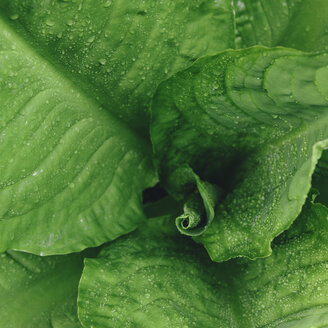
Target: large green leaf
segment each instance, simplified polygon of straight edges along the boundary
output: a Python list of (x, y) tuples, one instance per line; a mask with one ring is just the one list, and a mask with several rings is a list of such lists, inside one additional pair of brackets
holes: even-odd
[(233, 40), (230, 33), (233, 27), (230, 1), (190, 1), (188, 5), (171, 1), (72, 1), (11, 1), (0, 1), (0, 178), (0, 250), (13, 249), (46, 254), (62, 254), (97, 245), (135, 229), (142, 218), (140, 202), (141, 191), (155, 182), (156, 178), (151, 162), (149, 143), (131, 131), (130, 123), (142, 134), (148, 134), (146, 109), (158, 82), (179, 69), (188, 65), (198, 56), (229, 47)]
[(83, 256), (79, 254), (64, 256), (41, 257), (29, 254), (12, 251), (9, 251), (0, 255), (0, 326), (8, 328), (43, 328), (47, 327), (60, 328), (74, 328), (81, 327), (77, 315), (77, 307), (76, 303), (79, 279), (82, 271), (83, 263)]
[(325, 0), (233, 0), (236, 17), (236, 43), (237, 47), (244, 47), (256, 45), (275, 46), (285, 46), (307, 51), (319, 51), (328, 49), (328, 23), (327, 19), (328, 11), (328, 2)]
[[(152, 218), (146, 227), (128, 236), (124, 236), (107, 246), (96, 259), (86, 259), (85, 266), (80, 283), (78, 303), (80, 320), (87, 327), (138, 327), (143, 328), (156, 326), (160, 328), (179, 327), (211, 328), (216, 327), (232, 328), (279, 327), (322, 327), (328, 324), (328, 288), (326, 282), (328, 278), (328, 210), (320, 204), (309, 204), (290, 232), (279, 239), (274, 247), (272, 255), (268, 258), (254, 261), (246, 260), (236, 262), (214, 263), (209, 260), (204, 250), (189, 239), (171, 231), (167, 226), (167, 222)], [(165, 228), (161, 227), (165, 223)]]
[(66, 1), (20, 0), (2, 0), (0, 6), (4, 16), (11, 18), (12, 25), (41, 53), (49, 59), (81, 88), (104, 107), (144, 135), (148, 133), (148, 105), (159, 82), (178, 70), (187, 67), (197, 58), (203, 55), (234, 47), (234, 24), (231, 0), (185, 0), (181, 1), (167, 0), (156, 1), (152, 0), (88, 0)]
[(222, 261), (236, 256), (261, 257), (270, 255), (270, 241), (289, 226), (298, 215), (310, 189), (311, 177), (322, 151), (328, 144), (328, 69), (328, 56), (324, 54), (313, 55), (281, 48), (270, 49), (259, 47), (236, 51), (228, 51), (198, 60), (193, 66), (162, 83), (153, 99), (151, 135), (161, 177), (168, 190), (177, 198), (187, 198), (191, 183), (186, 167), (196, 172), (201, 179), (218, 185), (226, 191), (226, 197), (217, 208), (213, 222), (197, 240), (204, 244), (213, 260)]
[(142, 218), (140, 201), (142, 189), (154, 181), (154, 173), (150, 162), (146, 143), (131, 133), (129, 129), (78, 90), (69, 81), (29, 47), (2, 21), (0, 21), (0, 105), (1, 109), (0, 160), (0, 229), (1, 233), (0, 250), (13, 249), (45, 254), (66, 253), (97, 245), (134, 229)]

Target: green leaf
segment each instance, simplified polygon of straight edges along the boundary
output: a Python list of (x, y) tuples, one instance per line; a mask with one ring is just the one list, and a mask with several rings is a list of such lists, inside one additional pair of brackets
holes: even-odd
[(306, 51), (319, 51), (328, 49), (328, 36), (327, 32), (328, 26), (327, 18), (328, 12), (328, 2), (325, 0), (233, 0), (236, 18), (236, 43), (237, 47), (247, 47), (255, 45), (276, 46), (284, 46)]
[(196, 57), (232, 46), (233, 21), (230, 1), (191, 0), (186, 6), (174, 1), (90, 1), (5, 1), (0, 1), (0, 154), (0, 251), (14, 249), (39, 254), (63, 254), (98, 245), (135, 229), (142, 219), (141, 191), (157, 182), (157, 177), (152, 167), (150, 143), (138, 135), (148, 135), (148, 105), (158, 83), (174, 72), (191, 64)]
[[(150, 220), (146, 227), (113, 242), (102, 250), (98, 258), (85, 260), (85, 266), (80, 283), (78, 303), (80, 320), (86, 327), (152, 327), (155, 321), (157, 327), (229, 327), (233, 328), (278, 327), (321, 327), (328, 324), (328, 290), (326, 282), (328, 277), (328, 209), (318, 204), (308, 204), (302, 215), (296, 222), (308, 227), (295, 236), (287, 236), (276, 243), (272, 255), (268, 258), (254, 261), (246, 260), (218, 264), (210, 261), (202, 248), (195, 244), (190, 239), (178, 235), (167, 226), (168, 222), (156, 219)], [(314, 222), (322, 228), (313, 227)]]
[(200, 59), (193, 66), (162, 83), (153, 99), (151, 134), (154, 151), (162, 182), (172, 194), (185, 193), (185, 167), (189, 165), (201, 179), (220, 186), (225, 192), (225, 197), (215, 210), (215, 218), (206, 231), (196, 239), (204, 244), (213, 260), (221, 262), (232, 257), (245, 256), (252, 258), (267, 256), (271, 253), (270, 244), (272, 239), (290, 226), (300, 212), (310, 188), (312, 174), (323, 149), (328, 146), (328, 97), (326, 68), (328, 64), (328, 56), (324, 54), (313, 55), (281, 48), (270, 49), (259, 47), (249, 49), (223, 52), (217, 55)]
[(59, 70), (91, 97), (142, 135), (148, 135), (148, 106), (158, 83), (177, 71), (190, 65), (197, 58), (206, 54), (213, 54), (224, 49), (234, 47), (234, 24), (231, 0), (222, 0), (218, 1), (204, 0), (175, 1), (171, 0), (158, 1), (148, 0), (103, 0), (51, 1), (29, 0), (1, 0), (0, 11), (7, 17), (15, 29)]
[(15, 249), (34, 253), (59, 254), (80, 250), (90, 246), (95, 246), (115, 238), (136, 228), (142, 218), (141, 193), (143, 189), (155, 182), (155, 176), (150, 159), (147, 143), (139, 138), (92, 99), (81, 92), (62, 74), (36, 53), (2, 20), (0, 20), (0, 104), (1, 110), (0, 159), (0, 229), (1, 233), (0, 250)]
[(176, 225), (179, 231), (183, 234), (191, 236), (197, 236), (203, 233), (211, 224), (214, 218), (215, 212), (214, 210), (222, 195), (222, 190), (218, 187), (200, 179), (190, 168), (186, 168), (185, 173), (187, 173), (185, 178), (190, 176), (190, 188), (193, 186), (195, 190), (186, 200), (183, 207), (183, 214), (176, 218)]
[(74, 328), (81, 327), (77, 315), (77, 308), (76, 301), (79, 281), (83, 265), (83, 256), (80, 254), (65, 256), (42, 257), (13, 251), (9, 251), (0, 255), (0, 326), (8, 328), (42, 328), (46, 327), (61, 328)]
[(86, 261), (79, 288), (78, 306), (79, 318), (84, 326), (89, 327), (152, 327), (155, 321), (158, 328), (171, 327), (192, 327), (191, 322), (195, 320), (195, 327), (216, 327), (218, 310), (226, 304), (225, 298), (216, 298), (216, 281), (220, 279), (220, 272), (215, 272), (204, 250), (194, 244), (188, 237), (180, 236), (174, 224), (174, 220), (163, 220), (156, 218), (151, 220), (136, 232), (119, 239), (103, 249), (98, 258)]

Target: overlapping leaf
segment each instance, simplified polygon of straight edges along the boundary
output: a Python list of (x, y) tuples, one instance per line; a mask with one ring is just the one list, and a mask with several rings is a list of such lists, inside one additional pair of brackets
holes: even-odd
[(328, 50), (328, 35), (327, 31), (328, 27), (327, 17), (328, 13), (328, 6), (327, 1), (323, 0), (234, 0), (233, 2), (236, 15), (236, 47), (247, 47), (255, 45), (263, 45), (271, 47), (276, 46), (284, 46), (311, 52), (317, 51)]
[(5, 24), (1, 23), (0, 33), (1, 119), (0, 150), (0, 175), (0, 229), (1, 233), (0, 250), (14, 249), (47, 254), (64, 253), (81, 250), (88, 246), (94, 246), (133, 230), (138, 224), (137, 217), (143, 217), (140, 205), (141, 190), (154, 181), (154, 174), (145, 142), (138, 138), (116, 119), (110, 115), (91, 99), (86, 97), (52, 67), (29, 47)]
[[(153, 184), (157, 180), (151, 162), (149, 142), (137, 135), (148, 135), (148, 104), (157, 84), (168, 75), (188, 65), (198, 56), (229, 47), (233, 39), (230, 32), (233, 26), (230, 2), (192, 1), (186, 6), (169, 0), (157, 2), (123, 1), (34, 1), (0, 1), (0, 122), (1, 126), (0, 143), (0, 250), (13, 249), (46, 254), (62, 254), (98, 245), (135, 229), (142, 219), (140, 199), (142, 190)], [(211, 31), (204, 32), (203, 25), (212, 26)], [(138, 133), (132, 132), (131, 125)]]
[(148, 105), (159, 82), (175, 72), (190, 65), (197, 58), (206, 54), (213, 54), (224, 49), (234, 47), (234, 26), (231, 0), (216, 1), (206, 0), (177, 1), (169, 0), (154, 1), (150, 0), (102, 0), (54, 1), (30, 0), (26, 1), (16, 0), (3, 0), (0, 4), (0, 10), (9, 20), (14, 29), (18, 31), (45, 56), (66, 76), (109, 111), (117, 116), (142, 135), (148, 135)]
[(167, 227), (168, 223), (157, 219), (150, 220), (147, 227), (120, 239), (107, 246), (96, 259), (87, 259), (79, 288), (79, 316), (84, 326), (101, 327), (152, 327), (155, 321), (157, 327), (195, 327), (199, 328), (220, 327), (242, 328), (253, 327), (320, 327), (328, 323), (328, 291), (326, 281), (328, 277), (328, 222), (328, 210), (320, 204), (309, 204), (289, 234), (283, 235), (277, 242), (272, 255), (268, 258), (251, 261), (230, 262), (219, 264), (211, 262), (201, 248), (190, 240), (173, 232)]
[(79, 254), (64, 256), (41, 257), (29, 254), (11, 251), (0, 255), (0, 326), (8, 328), (42, 328), (46, 327), (61, 328), (75, 328), (82, 327), (77, 316), (77, 308), (76, 301), (78, 284), (82, 270), (83, 264), (83, 256)]
[[(310, 195), (300, 217), (293, 223), (300, 212), (311, 185), (321, 193), (316, 200), (327, 205), (328, 148), (328, 55), (323, 53), (309, 54), (289, 49), (256, 47), (238, 51), (230, 50), (199, 59), (191, 68), (176, 74), (202, 56), (233, 48), (242, 48), (260, 44), (272, 47), (278, 45), (316, 52), (328, 49), (327, 25), (328, 3), (324, 0), (180, 0), (99, 0), (48, 1), (36, 0), (2, 0), (0, 5), (0, 251), (15, 249), (40, 254), (55, 254), (73, 252), (114, 239), (135, 229), (144, 219), (140, 192), (157, 181), (148, 140), (149, 105), (158, 84), (173, 74), (172, 78), (161, 84), (153, 101), (152, 141), (162, 185), (172, 194), (144, 207), (147, 217), (158, 216), (141, 225), (140, 229), (105, 246), (98, 258), (86, 260), (78, 296), (79, 318), (85, 327), (177, 327), (320, 327), (328, 325), (328, 222), (328, 210), (324, 205), (314, 204), (314, 196)], [(0, 256), (0, 327), (82, 327), (76, 316), (77, 283), (81, 273), (82, 255), (43, 257), (8, 250)], [(221, 263), (212, 263), (203, 248), (178, 232), (174, 226), (173, 212), (179, 230), (205, 245), (212, 259), (220, 262), (236, 256), (259, 257), (270, 255), (273, 237), (273, 252), (270, 257), (253, 261), (242, 259)]]
[(328, 146), (328, 94), (326, 86), (328, 82), (327, 66), (328, 58), (326, 54), (312, 55), (282, 48), (270, 49), (256, 47), (244, 50), (224, 52), (215, 56), (202, 58), (190, 68), (177, 74), (160, 86), (153, 101), (151, 134), (155, 154), (163, 183), (177, 198), (188, 197), (190, 183), (186, 169), (187, 165), (204, 180), (218, 185), (226, 191), (226, 197), (217, 208), (214, 220), (210, 227), (197, 239), (205, 245), (212, 259), (219, 261), (242, 255), (253, 258), (270, 255), (270, 241), (289, 226), (300, 212), (311, 185), (311, 177), (323, 149)]

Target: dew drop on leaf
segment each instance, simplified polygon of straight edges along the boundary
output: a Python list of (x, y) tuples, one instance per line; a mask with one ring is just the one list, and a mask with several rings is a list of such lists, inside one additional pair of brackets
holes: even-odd
[(10, 17), (11, 20), (17, 20), (19, 17), (19, 15), (17, 14), (12, 14)]

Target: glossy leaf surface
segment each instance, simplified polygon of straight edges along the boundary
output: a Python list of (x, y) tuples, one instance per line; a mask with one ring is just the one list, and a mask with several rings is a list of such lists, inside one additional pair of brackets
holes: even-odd
[(79, 288), (79, 318), (85, 326), (100, 327), (152, 327), (155, 321), (157, 327), (197, 327), (201, 328), (224, 327), (238, 328), (259, 327), (321, 327), (328, 324), (328, 293), (326, 281), (328, 277), (328, 254), (327, 244), (328, 212), (326, 208), (318, 204), (308, 205), (294, 227), (277, 241), (271, 256), (265, 259), (236, 261), (218, 264), (210, 261), (203, 249), (178, 233), (171, 222), (172, 229), (167, 228), (169, 223), (154, 219), (139, 231), (115, 241), (104, 249), (96, 259), (87, 259)]
[(209, 228), (196, 239), (204, 244), (213, 260), (221, 262), (232, 257), (245, 256), (252, 258), (267, 256), (271, 253), (270, 241), (288, 227), (298, 215), (310, 189), (311, 177), (322, 152), (328, 145), (328, 91), (326, 87), (328, 80), (327, 68), (328, 58), (326, 54), (312, 55), (281, 48), (270, 49), (259, 47), (244, 50), (223, 52), (215, 56), (201, 58), (193, 66), (162, 83), (155, 96), (152, 106), (152, 117), (151, 136), (162, 182), (174, 196), (188, 192), (185, 168), (188, 164), (202, 179), (218, 185), (225, 191), (226, 197), (215, 210), (215, 217)]
[(247, 47), (255, 45), (263, 45), (271, 47), (276, 46), (283, 46), (311, 52), (328, 50), (328, 23), (326, 18), (328, 14), (328, 3), (324, 0), (233, 0), (236, 17), (236, 47)]

